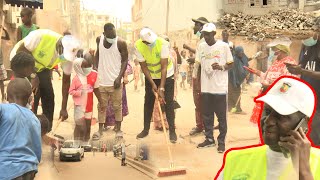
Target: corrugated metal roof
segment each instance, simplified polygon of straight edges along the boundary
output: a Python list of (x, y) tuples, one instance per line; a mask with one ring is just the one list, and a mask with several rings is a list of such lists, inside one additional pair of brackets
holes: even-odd
[(40, 7), (42, 10), (43, 6), (43, 0), (5, 0), (7, 4), (16, 5), (21, 6), (19, 5), (25, 6), (37, 8)]

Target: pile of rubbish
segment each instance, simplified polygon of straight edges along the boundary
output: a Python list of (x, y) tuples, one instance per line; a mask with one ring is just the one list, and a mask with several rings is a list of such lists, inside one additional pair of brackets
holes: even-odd
[(219, 26), (224, 29), (228, 29), (232, 35), (242, 36), (246, 36), (248, 40), (257, 41), (262, 41), (266, 38), (275, 39), (278, 35), (295, 36), (303, 36), (316, 29), (319, 18), (317, 18), (311, 13), (306, 13), (298, 10), (292, 9), (282, 9), (284, 10), (270, 11), (269, 13), (262, 16), (247, 15), (241, 12), (234, 14), (226, 14), (221, 17), (218, 21)]

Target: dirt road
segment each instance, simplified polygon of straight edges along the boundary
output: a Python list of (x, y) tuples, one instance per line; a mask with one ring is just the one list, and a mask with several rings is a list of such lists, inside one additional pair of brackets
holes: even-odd
[[(153, 130), (153, 124), (151, 124), (151, 129), (149, 135), (144, 139), (138, 142), (135, 137), (143, 129), (143, 115), (144, 87), (139, 87), (139, 91), (134, 91), (132, 82), (127, 87), (129, 114), (124, 120), (122, 128), (127, 144), (133, 144), (127, 151), (131, 156), (135, 156), (135, 146), (139, 143), (143, 143), (148, 145), (150, 149), (150, 163), (157, 167), (167, 167), (169, 164), (168, 155), (165, 144), (163, 133), (158, 131)], [(167, 178), (163, 179), (213, 179), (220, 168), (223, 160), (223, 154), (218, 153), (216, 147), (201, 149), (195, 147), (204, 140), (204, 135), (199, 135), (195, 137), (178, 138), (178, 143), (170, 145), (172, 149), (175, 164), (181, 166), (187, 167), (187, 175)], [(56, 162), (56, 168), (60, 171), (58, 179), (80, 180), (85, 179), (96, 179), (114, 177), (117, 179), (148, 179), (145, 175), (129, 167), (121, 168), (119, 160), (110, 157), (106, 157), (102, 154), (94, 157), (87, 153), (82, 162)], [(228, 131), (227, 135), (226, 148), (238, 147), (256, 144), (259, 142), (258, 128), (250, 123), (249, 120), (254, 103), (253, 98), (257, 93), (257, 87), (250, 86), (242, 97), (242, 109), (248, 114), (244, 115), (228, 114)], [(195, 126), (193, 97), (191, 89), (183, 90), (179, 88), (178, 95), (178, 101), (182, 107), (176, 113), (176, 119), (177, 135), (185, 136)], [(73, 108), (69, 112), (69, 119), (61, 124), (56, 133), (67, 138), (72, 138), (73, 128), (74, 124), (73, 119)], [(55, 118), (57, 120), (61, 105), (61, 79), (60, 81), (54, 73), (54, 79), (55, 99), (56, 103), (55, 108)], [(104, 138), (114, 138), (114, 133), (110, 130), (104, 133)], [(92, 133), (98, 130), (97, 123), (92, 129)], [(219, 133), (216, 129), (214, 133), (215, 139)], [(72, 99), (70, 96), (68, 105), (72, 105)], [(97, 117), (97, 112), (95, 109), (93, 117)], [(45, 175), (41, 173), (41, 167), (38, 174)]]

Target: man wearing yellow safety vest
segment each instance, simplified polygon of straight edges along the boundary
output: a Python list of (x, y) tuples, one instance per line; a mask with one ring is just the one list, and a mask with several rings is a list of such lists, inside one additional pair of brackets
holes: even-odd
[(172, 60), (169, 57), (169, 43), (162, 38), (158, 37), (155, 33), (148, 28), (143, 28), (140, 33), (140, 39), (135, 42), (136, 55), (146, 79), (145, 82), (145, 92), (144, 115), (144, 128), (142, 132), (137, 135), (137, 139), (146, 137), (149, 133), (150, 125), (155, 99), (155, 93), (159, 94), (159, 99), (163, 102), (169, 126), (169, 135), (171, 143), (175, 143), (177, 139), (174, 126), (175, 116), (173, 104), (174, 94), (174, 68)]
[(247, 179), (276, 180), (281, 179), (320, 180), (320, 149), (311, 147), (310, 142), (306, 136), (308, 129), (308, 124), (311, 120), (315, 111), (315, 96), (310, 86), (303, 81), (293, 77), (286, 76), (278, 79), (264, 95), (257, 97), (256, 101), (266, 103), (264, 107), (272, 113), (265, 119), (263, 137), (265, 145), (258, 146), (245, 149), (231, 150), (225, 157), (223, 170), (216, 178), (219, 180)]
[(60, 113), (60, 117), (63, 121), (68, 118), (67, 105), (68, 96), (68, 92), (70, 85), (70, 76), (72, 69), (72, 61), (75, 59), (77, 51), (79, 48), (80, 44), (73, 36), (69, 35), (63, 36), (53, 31), (45, 29), (39, 29), (32, 32), (22, 40), (17, 43), (13, 49), (10, 55), (11, 59), (17, 52), (22, 51), (32, 54), (35, 60), (35, 72), (31, 76), (31, 82), (33, 89), (34, 94), (40, 89), (40, 95), (42, 103), (43, 114), (48, 118), (49, 122), (49, 131), (51, 131), (54, 111), (54, 93), (51, 78), (50, 70), (55, 66), (60, 63), (63, 70), (62, 93), (62, 105)]

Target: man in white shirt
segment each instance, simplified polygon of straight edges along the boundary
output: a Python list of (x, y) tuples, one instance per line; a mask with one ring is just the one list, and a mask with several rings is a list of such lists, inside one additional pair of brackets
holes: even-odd
[(144, 128), (142, 132), (136, 136), (138, 138), (142, 138), (146, 137), (149, 133), (151, 118), (153, 111), (154, 104), (155, 100), (155, 94), (159, 94), (159, 99), (163, 102), (164, 110), (165, 110), (169, 126), (169, 136), (172, 143), (176, 142), (177, 138), (175, 131), (175, 120), (174, 105), (173, 101), (174, 97), (174, 66), (173, 62), (169, 57), (169, 43), (162, 38), (158, 37), (155, 33), (148, 28), (143, 28), (140, 33), (140, 38), (135, 44), (137, 59), (140, 62), (141, 68), (145, 76), (145, 90), (144, 117)]
[[(104, 25), (104, 32), (102, 36), (96, 38), (97, 45), (97, 49), (95, 57), (95, 66), (98, 70), (98, 77), (100, 84), (99, 90), (100, 90), (102, 102), (99, 106), (98, 110), (99, 128), (99, 134), (95, 133), (97, 137), (102, 135), (105, 121), (106, 121), (106, 112), (109, 99), (111, 99), (116, 121), (115, 129), (116, 133), (121, 131), (121, 123), (123, 119), (122, 114), (122, 84), (121, 82), (125, 72), (128, 62), (128, 51), (126, 42), (118, 37), (117, 38), (115, 27), (112, 23), (108, 23)], [(101, 111), (101, 109), (105, 111)]]
[(215, 113), (219, 122), (219, 129), (220, 133), (218, 137), (218, 152), (222, 154), (225, 150), (225, 138), (227, 131), (227, 121), (226, 117), (227, 111), (227, 105), (226, 98), (227, 100), (228, 82), (228, 69), (232, 68), (233, 64), (233, 58), (230, 50), (229, 45), (221, 41), (216, 41), (214, 37), (216, 34), (216, 26), (212, 23), (208, 23), (203, 26), (202, 32), (205, 42), (199, 45), (199, 50), (197, 54), (196, 61), (199, 61), (201, 64), (201, 99), (202, 115), (204, 123), (205, 129), (205, 142), (198, 144), (198, 148), (210, 147), (215, 145), (215, 141), (213, 135), (213, 127), (214, 117)]

